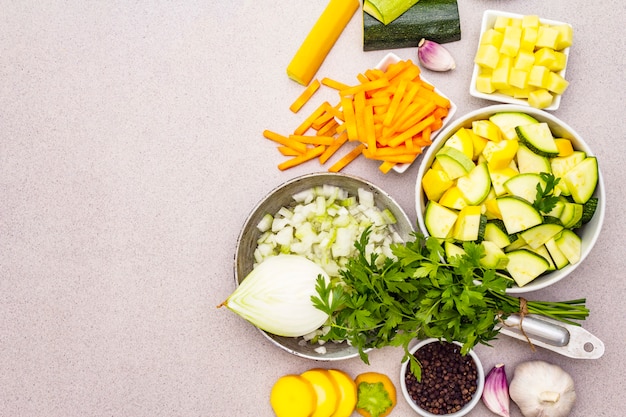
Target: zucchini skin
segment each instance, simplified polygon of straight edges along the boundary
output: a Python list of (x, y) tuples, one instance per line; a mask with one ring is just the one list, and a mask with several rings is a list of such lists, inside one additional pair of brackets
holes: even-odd
[(363, 12), (363, 51), (417, 47), (419, 41), (423, 38), (439, 43), (446, 43), (461, 40), (461, 31), (457, 0), (421, 0), (392, 22), (386, 25), (383, 24), (365, 12)]

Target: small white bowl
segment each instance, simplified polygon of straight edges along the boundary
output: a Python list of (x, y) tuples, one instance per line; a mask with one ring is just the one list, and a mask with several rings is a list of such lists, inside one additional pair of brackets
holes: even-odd
[[(433, 141), (436, 137), (445, 127), (452, 119), (457, 109), (456, 104), (437, 88), (435, 87), (434, 91), (440, 95), (446, 98), (450, 101), (451, 106), (447, 116), (442, 119), (442, 127), (439, 129), (431, 132), (431, 138)], [(375, 68), (379, 69), (384, 71), (389, 65), (401, 61), (401, 59), (396, 55), (392, 53), (389, 53), (379, 62)], [(398, 164), (393, 167), (393, 170), (399, 173), (403, 173), (409, 168), (411, 164)], [(421, 75), (420, 74), (420, 78), (425, 82), (432, 85), (432, 84)]]
[[(418, 225), (421, 232), (428, 235), (424, 220), (424, 212), (427, 200), (421, 185), (424, 174), (433, 163), (436, 153), (443, 146), (447, 139), (451, 136), (461, 127), (472, 127), (472, 121), (484, 119), (498, 112), (521, 112), (526, 113), (541, 122), (547, 122), (555, 136), (569, 138), (572, 142), (574, 148), (585, 152), (589, 155), (593, 155), (591, 148), (574, 129), (550, 113), (532, 107), (507, 104), (500, 104), (478, 109), (462, 116), (449, 125), (441, 133), (425, 153), (417, 174), (416, 189), (416, 208)], [(601, 173), (602, 169), (600, 162), (598, 183), (594, 195), (599, 199), (598, 206), (592, 220), (577, 230), (577, 234), (581, 237), (582, 243), (581, 259), (577, 263), (568, 265), (561, 269), (544, 274), (522, 287), (515, 285), (506, 291), (510, 294), (526, 293), (542, 289), (558, 282), (573, 272), (585, 259), (589, 255), (599, 236), (604, 222), (606, 198), (603, 178)]]
[[(476, 88), (476, 81), (480, 71), (480, 67), (475, 64), (473, 70), (469, 91), (471, 96), (488, 100), (504, 103), (515, 104), (530, 107), (527, 100), (511, 97), (511, 96), (495, 92), (490, 94), (479, 92)], [(521, 18), (525, 15), (492, 10), (486, 10), (483, 15), (481, 27), (480, 38), (489, 29), (494, 27), (495, 22), (498, 16), (517, 18)], [(562, 95), (558, 94), (554, 96), (552, 104), (542, 110), (555, 110), (559, 108)], [(567, 23), (553, 20), (540, 18), (540, 24), (559, 25), (566, 25)], [(570, 46), (561, 50), (566, 56), (566, 62), (569, 62), (569, 58)], [(567, 64), (558, 74), (565, 78)]]
[[(477, 371), (477, 389), (473, 396), (472, 400), (468, 403), (460, 410), (454, 413), (441, 415), (437, 415), (429, 412), (418, 406), (409, 393), (406, 383), (405, 376), (409, 369), (409, 360), (405, 361), (402, 366), (400, 376), (401, 389), (404, 397), (413, 410), (423, 417), (460, 417), (465, 415), (472, 411), (481, 399), (484, 388), (485, 376), (481, 361), (473, 350), (469, 350), (468, 355), (472, 358), (476, 365)], [(435, 338), (430, 338), (421, 341), (408, 351), (412, 354), (424, 346), (431, 343), (439, 343), (439, 340)], [(460, 347), (463, 345), (457, 342), (452, 342)]]

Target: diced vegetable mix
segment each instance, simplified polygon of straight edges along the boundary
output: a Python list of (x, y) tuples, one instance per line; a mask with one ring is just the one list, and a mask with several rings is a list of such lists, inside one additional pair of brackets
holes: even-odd
[(400, 243), (402, 239), (393, 226), (396, 222), (394, 215), (388, 208), (382, 210), (375, 206), (374, 193), (363, 188), (358, 189), (358, 195), (350, 195), (344, 188), (328, 185), (306, 189), (291, 196), (294, 203), (282, 207), (275, 213), (267, 213), (257, 226), (261, 233), (254, 253), (255, 265), (272, 256), (280, 254), (292, 254), (304, 256), (320, 265), (331, 277), (338, 276), (339, 270), (347, 264), (347, 260), (356, 253), (354, 243), (368, 226), (372, 231), (368, 253), (380, 253), (392, 258), (390, 247), (391, 243)]

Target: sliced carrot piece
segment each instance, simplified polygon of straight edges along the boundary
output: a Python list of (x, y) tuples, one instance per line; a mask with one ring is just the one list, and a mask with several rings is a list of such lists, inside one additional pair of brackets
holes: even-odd
[(269, 130), (264, 130), (263, 135), (266, 138), (287, 147), (291, 148), (300, 153), (304, 153), (308, 150), (306, 144), (292, 140), (287, 137), (274, 132)]
[(327, 77), (326, 77), (321, 80), (321, 84), (322, 84), (328, 87), (339, 91), (345, 89), (349, 87), (348, 85), (335, 80)]
[(308, 102), (315, 92), (319, 89), (321, 85), (319, 80), (314, 79), (303, 91), (297, 99), (293, 102), (289, 108), (292, 112), (296, 113)]
[(326, 163), (328, 159), (340, 149), (343, 144), (347, 142), (348, 138), (346, 132), (341, 133), (331, 145), (327, 147), (325, 151), (320, 155), (319, 160), (321, 164)]
[(397, 164), (393, 162), (386, 161), (379, 165), (379, 170), (385, 174), (389, 172), (393, 167), (397, 165)]
[(320, 136), (314, 135), (316, 136), (302, 135), (290, 135), (289, 138), (298, 142), (306, 144), (317, 145), (331, 145), (334, 141), (334, 137), (330, 136)]
[(328, 172), (338, 172), (342, 170), (346, 166), (360, 155), (365, 147), (365, 144), (361, 143), (354, 148), (329, 168)]
[(325, 149), (325, 146), (318, 146), (308, 150), (303, 154), (292, 158), (279, 164), (278, 167), (281, 171), (294, 167), (317, 157), (323, 153)]
[(285, 156), (296, 156), (301, 155), (303, 154), (291, 148), (286, 146), (279, 146), (278, 149), (281, 154)]
[(326, 106), (327, 102), (324, 102), (312, 113), (294, 130), (293, 134), (298, 135), (303, 135), (312, 125), (314, 121), (324, 113)]

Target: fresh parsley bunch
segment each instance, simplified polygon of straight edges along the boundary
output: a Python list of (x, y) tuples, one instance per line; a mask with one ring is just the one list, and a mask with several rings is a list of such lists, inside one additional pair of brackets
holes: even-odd
[[(403, 360), (411, 359), (411, 369), (417, 377), (420, 373), (419, 363), (408, 351), (410, 340), (430, 337), (463, 343), (462, 353), (466, 353), (479, 343), (486, 344), (498, 335), (497, 325), (509, 315), (520, 312), (520, 299), (507, 295), (505, 291), (513, 282), (511, 278), (495, 270), (481, 267), (480, 260), (484, 253), (482, 245), (471, 242), (464, 243), (465, 254), (444, 261), (444, 250), (439, 240), (416, 233), (408, 243), (392, 245), (392, 252), (396, 259), (365, 253), (370, 232), (368, 228), (355, 243), (357, 253), (341, 271), (341, 278), (328, 283), (320, 278), (317, 283), (317, 296), (311, 297), (315, 307), (330, 315), (330, 331), (319, 338), (323, 340), (345, 340), (358, 349), (362, 360), (368, 364), (367, 349), (388, 346), (403, 346), (405, 353)], [(590, 311), (584, 306), (585, 298), (561, 303), (526, 301), (523, 313), (539, 314), (569, 323), (574, 319), (585, 319)]]

